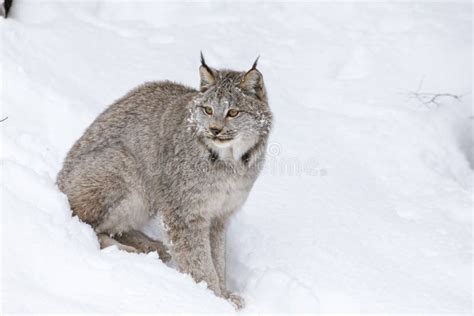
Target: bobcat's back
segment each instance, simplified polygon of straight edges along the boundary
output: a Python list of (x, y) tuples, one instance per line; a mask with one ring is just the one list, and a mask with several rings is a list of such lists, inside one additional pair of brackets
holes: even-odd
[(157, 138), (158, 127), (164, 123), (166, 114), (172, 109), (174, 116), (180, 112), (184, 115), (186, 103), (197, 93), (195, 89), (169, 81), (145, 83), (132, 90), (123, 97), (116, 101), (97, 117), (87, 129), (81, 138), (77, 140), (66, 156), (62, 170), (58, 173), (57, 182), (59, 188), (63, 190), (65, 181), (71, 170), (75, 168), (82, 159), (87, 155), (121, 142), (126, 146), (140, 150), (140, 146), (148, 147), (153, 138)]

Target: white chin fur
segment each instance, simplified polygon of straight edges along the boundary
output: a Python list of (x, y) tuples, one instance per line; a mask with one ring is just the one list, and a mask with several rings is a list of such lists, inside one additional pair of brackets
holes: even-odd
[(212, 140), (212, 144), (218, 148), (227, 148), (232, 146), (233, 141), (224, 141), (224, 142), (217, 140)]

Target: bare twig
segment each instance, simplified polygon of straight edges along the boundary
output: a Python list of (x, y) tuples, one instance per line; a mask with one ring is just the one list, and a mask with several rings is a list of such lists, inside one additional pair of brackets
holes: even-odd
[(440, 103), (436, 100), (439, 98), (444, 97), (450, 97), (459, 100), (462, 98), (462, 95), (457, 95), (449, 93), (428, 93), (410, 92), (409, 95), (410, 97), (415, 98), (425, 105), (428, 105), (433, 104), (440, 107)]
[(8, 119), (8, 116), (0, 120), (0, 123)]
[(425, 76), (424, 74), (420, 80), (419, 84), (416, 91), (417, 93), (420, 92), (420, 91), (422, 88), (424, 82)]
[(409, 97), (414, 98), (421, 102), (422, 104), (426, 105), (430, 105), (432, 104), (438, 107), (440, 104), (437, 100), (439, 99), (437, 98), (448, 97), (453, 98), (459, 101), (463, 96), (464, 95), (460, 95), (449, 93), (430, 93), (420, 92), (422, 88), (424, 77), (420, 80), (420, 83), (416, 91), (410, 92), (408, 94)]

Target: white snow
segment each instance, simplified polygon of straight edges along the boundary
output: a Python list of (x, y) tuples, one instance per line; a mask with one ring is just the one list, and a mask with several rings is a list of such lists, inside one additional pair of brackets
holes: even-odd
[[(243, 312), (472, 313), (472, 179), (474, 162), (472, 132), (472, 2), (276, 2), (254, 3), (247, 2), (55, 1), (14, 0), (10, 19), (1, 21), (1, 117), (1, 148), (2, 312), (234, 312), (231, 305), (191, 279), (159, 261), (156, 254), (136, 255), (110, 248), (101, 251), (92, 229), (72, 216), (65, 196), (54, 186), (55, 177), (69, 148), (99, 113), (133, 87), (145, 81), (169, 79), (197, 87), (200, 49), (210, 66), (246, 70), (260, 53), (259, 68), (264, 76), (275, 120), (266, 167), (242, 210), (230, 222), (227, 241), (228, 287), (246, 298), (247, 306)], [(436, 103), (424, 104), (409, 92), (448, 93), (463, 96), (460, 100), (449, 97), (436, 98)]]

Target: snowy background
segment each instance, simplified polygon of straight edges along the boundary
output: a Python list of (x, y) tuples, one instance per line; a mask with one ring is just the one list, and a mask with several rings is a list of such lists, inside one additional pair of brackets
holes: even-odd
[[(275, 120), (266, 167), (242, 210), (231, 219), (227, 240), (228, 287), (244, 296), (248, 304), (243, 312), (472, 313), (472, 179), (474, 162), (472, 132), (472, 2), (315, 2), (251, 2), (53, 1), (15, 0), (8, 20), (0, 19), (1, 39), (1, 118), (9, 116), (1, 125), (1, 190), (2, 312), (234, 312), (230, 304), (158, 260), (156, 255), (129, 254), (113, 248), (101, 250), (91, 228), (72, 216), (66, 198), (53, 184), (67, 150), (99, 113), (133, 87), (145, 81), (171, 79), (197, 88), (200, 49), (210, 66), (246, 70), (260, 54), (259, 68), (264, 76)], [(430, 93), (450, 93), (461, 98), (439, 97), (430, 103)], [(145, 229), (153, 234), (153, 224)]]

